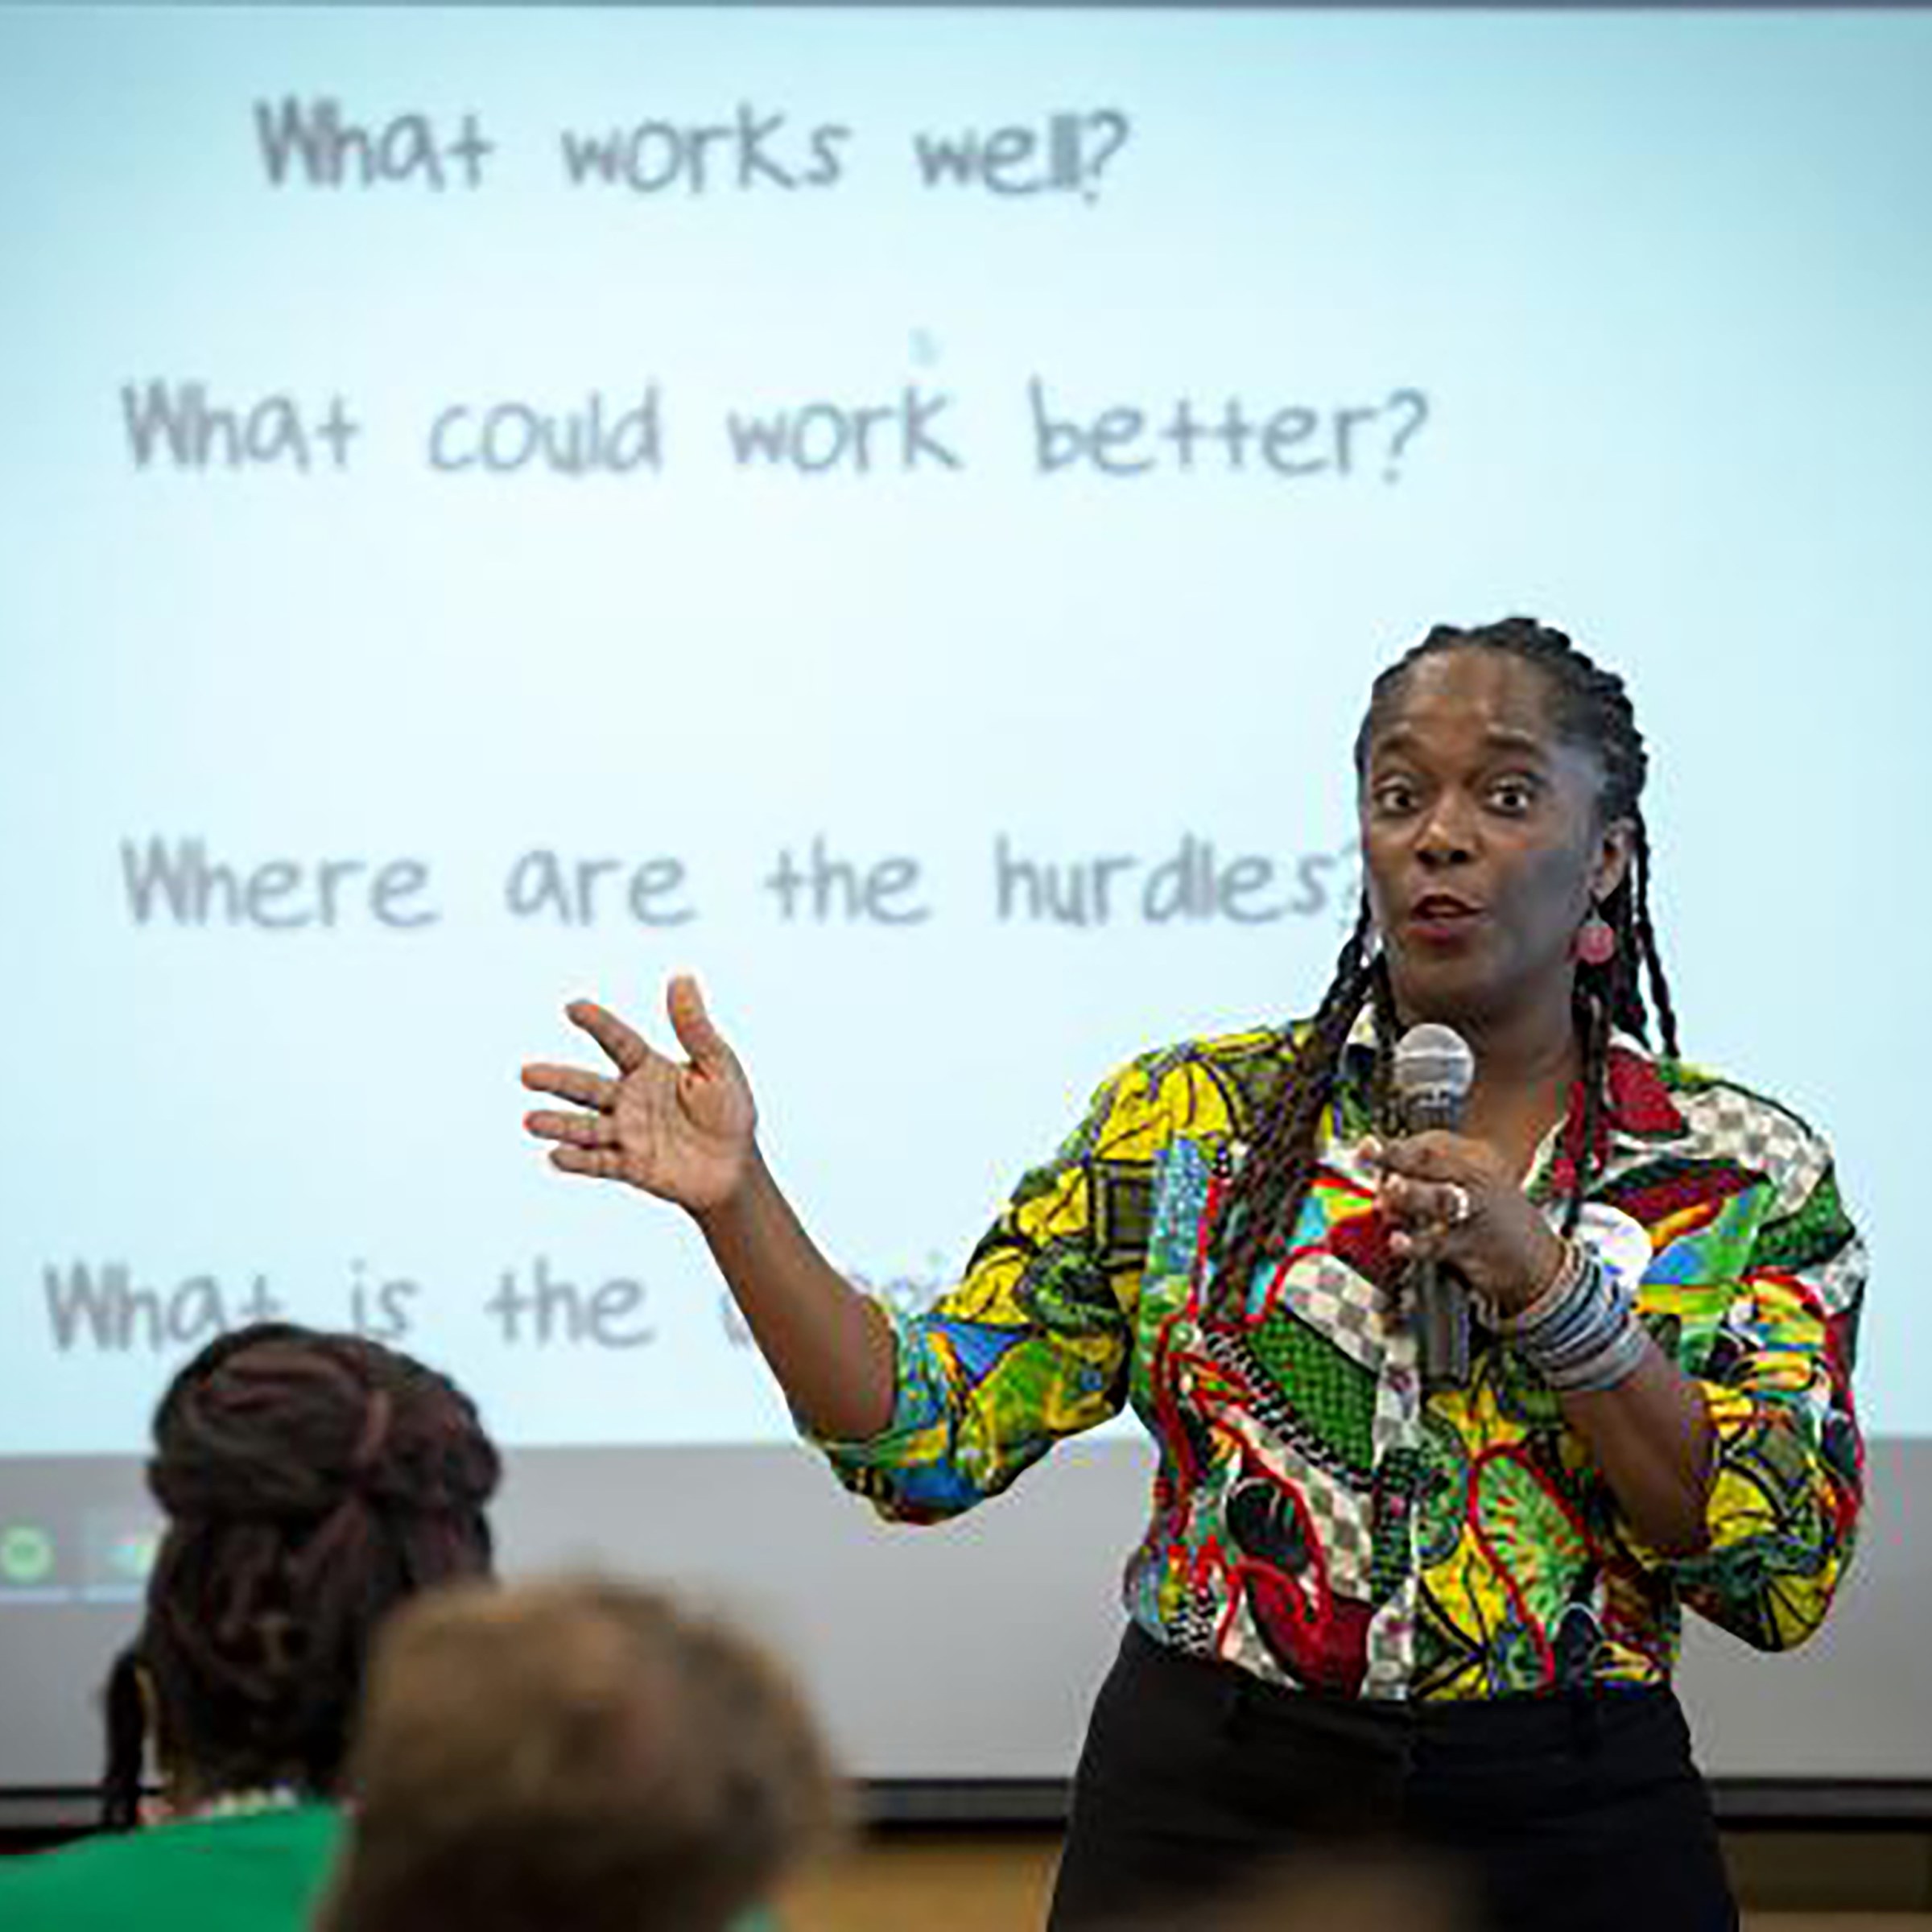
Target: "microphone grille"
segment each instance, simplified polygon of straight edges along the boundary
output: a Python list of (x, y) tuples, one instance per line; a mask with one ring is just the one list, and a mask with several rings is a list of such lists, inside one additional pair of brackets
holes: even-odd
[(1393, 1051), (1393, 1084), (1407, 1114), (1414, 1115), (1419, 1111), (1433, 1117), (1458, 1113), (1473, 1083), (1475, 1064), (1472, 1050), (1454, 1029), (1438, 1022), (1422, 1022), (1406, 1031)]

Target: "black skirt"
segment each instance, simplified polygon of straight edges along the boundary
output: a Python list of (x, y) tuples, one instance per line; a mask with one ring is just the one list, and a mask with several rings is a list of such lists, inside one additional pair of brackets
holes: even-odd
[(1737, 1924), (1707, 1794), (1695, 1768), (1682, 1713), (1670, 1690), (1644, 1688), (1454, 1703), (1371, 1702), (1283, 1690), (1232, 1666), (1186, 1657), (1131, 1627), (1097, 1699), (1079, 1769), (1049, 1932), (1097, 1932), (1127, 1924), (1183, 1922), (1187, 1906), (1208, 1905), (1292, 1854), (1401, 1844), (1439, 1866), (1462, 1889), (1484, 1932), (1728, 1932)]

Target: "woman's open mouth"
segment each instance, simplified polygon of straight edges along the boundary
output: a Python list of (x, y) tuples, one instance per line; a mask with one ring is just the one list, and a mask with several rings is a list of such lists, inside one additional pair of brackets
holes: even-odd
[(1482, 908), (1450, 894), (1430, 893), (1414, 902), (1405, 926), (1412, 937), (1429, 944), (1454, 944), (1465, 940), (1485, 917)]

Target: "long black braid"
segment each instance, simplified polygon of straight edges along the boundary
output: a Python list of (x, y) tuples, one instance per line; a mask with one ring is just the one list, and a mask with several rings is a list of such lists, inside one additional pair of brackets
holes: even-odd
[(1320, 1117), (1332, 1098), (1344, 1046), (1379, 967), (1367, 952), (1371, 918), (1365, 900), (1338, 958), (1335, 972), (1283, 1087), (1259, 1123), (1258, 1134), (1230, 1183), (1217, 1236), (1221, 1253), (1217, 1277), (1224, 1284), (1246, 1283), (1263, 1255), (1278, 1256), (1284, 1248), (1294, 1216), (1270, 1211), (1277, 1203), (1298, 1209), (1315, 1174)]
[[(1580, 1144), (1569, 1146), (1576, 1177), (1566, 1213), (1566, 1232), (1574, 1232), (1591, 1179), (1600, 1163), (1602, 1123), (1608, 1098), (1609, 1041), (1615, 1028), (1649, 1039), (1646, 981), (1666, 1055), (1678, 1055), (1676, 1018), (1649, 910), (1650, 844), (1640, 806), (1649, 759), (1622, 678), (1595, 663), (1562, 632), (1519, 616), (1469, 630), (1441, 625), (1377, 677), (1353, 750), (1358, 782), (1364, 779), (1372, 739), (1418, 661), (1455, 650), (1501, 650), (1544, 671), (1556, 734), (1595, 753), (1604, 773), (1598, 806), (1602, 823), (1624, 820), (1632, 828), (1632, 855), (1624, 877), (1596, 909), (1616, 935), (1616, 948), (1606, 964), (1577, 968), (1575, 998), (1583, 1059), (1584, 1108)], [(1323, 1117), (1334, 1100), (1344, 1051), (1365, 1001), (1373, 1007), (1377, 1046), (1368, 1099), (1380, 1131), (1397, 1133), (1389, 1076), (1397, 1022), (1386, 966), (1375, 947), (1366, 895), (1337, 960), (1335, 974), (1278, 1090), (1265, 1100), (1251, 1150), (1229, 1183), (1216, 1233), (1217, 1302), (1238, 1306), (1260, 1261), (1284, 1254), (1316, 1171)]]

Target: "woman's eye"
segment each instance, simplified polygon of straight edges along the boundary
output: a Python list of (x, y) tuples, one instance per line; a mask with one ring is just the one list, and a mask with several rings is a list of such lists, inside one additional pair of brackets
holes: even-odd
[(1413, 808), (1414, 799), (1414, 788), (1406, 780), (1388, 779), (1380, 782), (1372, 790), (1372, 801), (1376, 810), (1382, 814), (1398, 814)]
[(1534, 801), (1534, 788), (1525, 779), (1501, 779), (1491, 787), (1491, 802), (1505, 813), (1518, 814), (1528, 810)]

